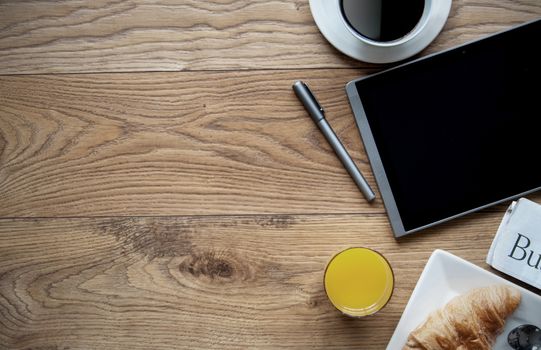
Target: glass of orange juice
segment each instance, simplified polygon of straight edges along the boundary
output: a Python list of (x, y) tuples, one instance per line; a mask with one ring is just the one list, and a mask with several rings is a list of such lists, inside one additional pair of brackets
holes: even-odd
[(326, 294), (333, 305), (340, 311), (346, 315), (354, 317), (361, 317), (371, 315), (382, 309), (390, 301), (394, 286), (394, 277), (392, 269), (388, 261), (379, 253), (368, 248), (354, 247), (345, 250), (335, 255), (328, 264), (324, 276), (324, 283)]

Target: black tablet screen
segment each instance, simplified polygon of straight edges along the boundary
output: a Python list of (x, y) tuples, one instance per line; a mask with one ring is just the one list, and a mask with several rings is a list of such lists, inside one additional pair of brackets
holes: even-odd
[(540, 71), (541, 19), (531, 24), (358, 81), (356, 86), (404, 227), (408, 231), (541, 186), (541, 78)]

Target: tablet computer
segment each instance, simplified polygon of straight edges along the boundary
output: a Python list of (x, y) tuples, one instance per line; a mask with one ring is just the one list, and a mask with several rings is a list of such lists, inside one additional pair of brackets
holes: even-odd
[(541, 20), (537, 20), (489, 37), (407, 63), (385, 71), (349, 82), (346, 89), (354, 115), (395, 235), (402, 236), (498, 203), (541, 189)]

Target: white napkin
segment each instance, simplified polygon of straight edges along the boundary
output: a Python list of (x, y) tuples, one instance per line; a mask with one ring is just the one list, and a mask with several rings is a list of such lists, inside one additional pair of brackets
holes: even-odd
[(487, 256), (486, 262), (494, 268), (531, 285), (541, 289), (541, 205), (533, 202), (524, 198), (522, 198), (517, 201), (512, 203), (506, 212), (495, 236)]

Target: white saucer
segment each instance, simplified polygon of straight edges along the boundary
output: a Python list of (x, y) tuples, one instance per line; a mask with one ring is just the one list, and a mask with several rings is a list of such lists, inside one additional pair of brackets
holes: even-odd
[(429, 1), (429, 6), (426, 19), (422, 25), (417, 35), (408, 40), (395, 45), (390, 45), (376, 46), (362, 41), (353, 35), (345, 25), (340, 12), (339, 0), (310, 0), (309, 2), (312, 15), (319, 29), (325, 38), (337, 49), (343, 53), (353, 58), (370, 63), (389, 63), (399, 61), (410, 57), (416, 54), (428, 46), (436, 37), (442, 29), (446, 21), (450, 11), (452, 0), (435, 0)]

